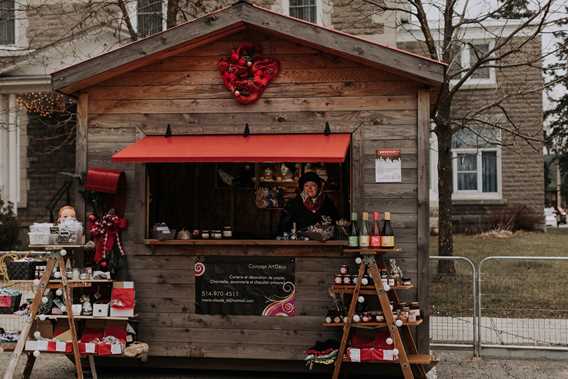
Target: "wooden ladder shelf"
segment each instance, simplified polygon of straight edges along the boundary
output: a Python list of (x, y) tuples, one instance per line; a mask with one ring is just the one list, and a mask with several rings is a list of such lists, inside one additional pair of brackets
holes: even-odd
[[(353, 290), (347, 316), (343, 326), (343, 332), (337, 357), (334, 366), (332, 379), (338, 379), (340, 374), (349, 339), (358, 298), (360, 294), (376, 295), (386, 322), (376, 325), (377, 328), (382, 327), (387, 329), (399, 353), (399, 357), (397, 361), (372, 362), (375, 363), (391, 363), (400, 365), (404, 379), (425, 378), (426, 374), (425, 366), (432, 363), (432, 357), (429, 355), (424, 355), (418, 354), (414, 340), (410, 328), (420, 323), (409, 324), (405, 322), (400, 328), (396, 326), (392, 310), (391, 311), (389, 296), (383, 287), (378, 268), (375, 256), (384, 251), (380, 250), (365, 249), (355, 250), (351, 249), (350, 252), (357, 252), (362, 255), (362, 261), (359, 267), (357, 281)], [(362, 279), (365, 273), (365, 268), (370, 275), (374, 284), (374, 293), (371, 294), (368, 289), (364, 291), (361, 287)], [(399, 297), (394, 287), (390, 291), (394, 304), (399, 304)]]
[[(29, 315), (24, 326), (10, 359), (8, 366), (4, 374), (4, 379), (12, 379), (14, 375), (19, 359), (23, 352), (33, 324), (37, 317), (45, 290), (54, 286), (50, 281), (51, 274), (56, 266), (62, 274), (60, 283), (56, 287), (63, 288), (67, 317), (72, 338), (73, 355), (77, 378), (83, 379), (83, 371), (81, 365), (81, 356), (79, 350), (76, 327), (72, 311), (71, 286), (68, 282), (65, 272), (65, 258), (67, 251), (63, 249), (53, 247), (49, 253), (47, 260), (47, 267), (40, 280), (39, 285), (35, 292)], [(31, 352), (29, 352), (24, 372), (24, 378), (28, 378), (31, 374), (36, 358)], [(89, 361), (90, 367), (94, 378), (96, 379), (96, 372), (92, 355), (89, 355)]]

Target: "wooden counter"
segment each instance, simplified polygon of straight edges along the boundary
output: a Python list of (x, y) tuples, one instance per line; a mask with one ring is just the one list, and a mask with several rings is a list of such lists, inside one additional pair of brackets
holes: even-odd
[(232, 239), (223, 239), (219, 240), (209, 239), (205, 240), (201, 239), (191, 240), (167, 240), (145, 239), (144, 244), (152, 246), (301, 246), (316, 246), (320, 247), (324, 246), (331, 247), (335, 247), (339, 246), (343, 247), (347, 246), (347, 241), (341, 240), (315, 241), (313, 240), (256, 240), (248, 239), (244, 240)]
[(334, 257), (349, 256), (353, 254), (343, 252), (347, 242), (342, 240), (316, 241), (254, 240), (169, 240), (160, 241), (153, 239), (144, 239), (145, 252), (138, 248), (135, 254), (144, 255), (156, 255), (165, 256), (169, 255), (210, 256), (279, 256), (302, 257)]

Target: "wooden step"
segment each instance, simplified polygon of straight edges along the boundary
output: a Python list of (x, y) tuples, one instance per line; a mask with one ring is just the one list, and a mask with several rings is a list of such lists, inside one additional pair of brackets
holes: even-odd
[(397, 253), (401, 251), (401, 249), (399, 248), (345, 248), (343, 251), (346, 253), (353, 253), (367, 255), (372, 255), (388, 253)]
[(0, 351), (8, 352), (9, 351), (13, 351), (16, 345), (16, 343), (4, 342), (5, 343), (0, 343)]
[[(384, 322), (360, 322), (358, 323), (352, 322), (350, 327), (357, 328), (383, 328), (388, 325)], [(423, 320), (418, 320), (415, 322), (407, 322), (403, 323), (403, 327), (404, 326), (414, 327), (422, 324)], [(327, 327), (343, 327), (345, 323), (323, 323), (322, 326)]]
[[(342, 285), (334, 284), (332, 287), (332, 291), (338, 293), (353, 293), (355, 289), (355, 285)], [(368, 286), (360, 286), (360, 294), (367, 295), (375, 295), (377, 294), (376, 290), (374, 286), (366, 285)], [(409, 286), (399, 286), (391, 287), (391, 290), (408, 290), (416, 288), (413, 284)]]
[[(413, 365), (431, 365), (433, 361), (432, 356), (427, 354), (409, 354), (408, 357), (409, 363)], [(396, 360), (388, 361), (390, 360), (378, 361), (374, 361), (354, 362), (344, 359), (344, 362), (348, 363), (381, 364), (400, 364), (400, 360)]]
[(410, 354), (412, 355), (408, 355), (409, 362), (410, 364), (419, 365), (429, 365), (432, 363), (433, 359), (431, 355), (427, 354)]

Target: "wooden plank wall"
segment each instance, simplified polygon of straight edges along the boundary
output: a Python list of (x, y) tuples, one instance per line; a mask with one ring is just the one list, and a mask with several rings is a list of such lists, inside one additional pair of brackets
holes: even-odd
[[(90, 166), (117, 167), (126, 170), (129, 186), (128, 217), (132, 230), (126, 235), (130, 270), (137, 287), (137, 311), (141, 316), (140, 337), (151, 344), (151, 354), (162, 356), (274, 359), (302, 359), (304, 350), (315, 342), (333, 336), (334, 332), (321, 329), (320, 323), (331, 302), (326, 290), (339, 266), (347, 258), (298, 258), (296, 272), (299, 316), (291, 319), (229, 316), (202, 316), (194, 314), (194, 279), (192, 273), (195, 258), (169, 248), (159, 248), (153, 256), (143, 243), (141, 230), (145, 215), (143, 207), (144, 172), (133, 165), (117, 165), (110, 162), (111, 155), (136, 140), (137, 133), (162, 134), (168, 123), (172, 125), (174, 134), (241, 133), (246, 122), (253, 132), (321, 132), (327, 120), (333, 131), (353, 132), (353, 209), (391, 211), (399, 245), (404, 251), (399, 259), (404, 269), (415, 281), (417, 270), (417, 87), (415, 83), (269, 35), (251, 34), (244, 32), (226, 39), (120, 76), (88, 89), (88, 157)], [(220, 56), (227, 56), (240, 41), (255, 41), (263, 46), (264, 54), (278, 58), (282, 63), (282, 72), (256, 104), (245, 106), (237, 104), (223, 85), (215, 66)], [(402, 150), (403, 184), (374, 184), (374, 151), (379, 148), (398, 148)]]

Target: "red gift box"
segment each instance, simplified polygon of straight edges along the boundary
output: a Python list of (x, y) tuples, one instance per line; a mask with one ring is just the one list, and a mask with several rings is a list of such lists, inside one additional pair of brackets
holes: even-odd
[(354, 348), (372, 348), (391, 349), (394, 347), (392, 343), (388, 345), (386, 341), (390, 336), (389, 332), (380, 331), (382, 332), (377, 332), (371, 335), (364, 333), (356, 331), (351, 338), (351, 342), (350, 346)]
[(387, 332), (383, 331), (370, 334), (363, 332), (357, 330), (352, 334), (350, 347), (347, 350), (347, 358), (353, 362), (376, 361), (390, 361), (398, 359), (398, 353), (394, 348), (394, 344), (388, 344), (387, 340), (391, 335)]
[(64, 352), (68, 353), (72, 352), (72, 343), (70, 342), (53, 341), (41, 340), (26, 340), (25, 351), (34, 351), (57, 352)]
[(110, 317), (130, 317), (134, 316), (135, 297), (134, 282), (115, 282), (111, 294), (111, 298)]
[(104, 336), (104, 331), (101, 329), (88, 329), (86, 328), (83, 332), (81, 339), (81, 342), (85, 342), (85, 343), (93, 341), (102, 339)]
[(71, 353), (73, 350), (73, 346), (71, 342), (50, 341), (48, 345), (48, 351), (59, 352), (64, 352)]
[(374, 348), (347, 348), (347, 356), (351, 362), (379, 361), (392, 361), (398, 358), (398, 353), (395, 354), (395, 350), (388, 349)]
[(21, 294), (15, 296), (7, 295), (0, 295), (0, 314), (8, 314), (13, 313), (18, 310), (21, 300)]
[(118, 321), (114, 322), (111, 321), (107, 322), (104, 331), (104, 337), (112, 336), (120, 340), (125, 342), (127, 337), (126, 325), (126, 321)]
[(124, 348), (122, 343), (109, 343), (99, 342), (97, 345), (96, 349), (97, 355), (102, 356), (114, 355), (118, 355), (123, 353)]
[(95, 343), (87, 342), (79, 342), (79, 350), (80, 354), (95, 354), (97, 350), (97, 346)]

